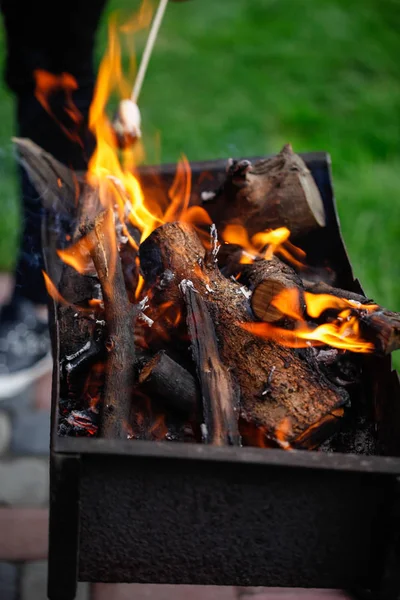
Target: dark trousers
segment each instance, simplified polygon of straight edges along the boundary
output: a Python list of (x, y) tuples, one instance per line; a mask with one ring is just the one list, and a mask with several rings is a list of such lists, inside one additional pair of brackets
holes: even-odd
[[(1, 5), (7, 40), (7, 54), (5, 74), (6, 82), (16, 96), (17, 136), (30, 138), (60, 161), (74, 169), (84, 170), (95, 143), (87, 130), (88, 111), (92, 99), (95, 80), (93, 54), (96, 29), (106, 0), (69, 0), (65, 3), (52, 0), (2, 0)], [(20, 246), (15, 275), (16, 281), (14, 300), (20, 297), (28, 299), (37, 304), (46, 304), (46, 292), (41, 271), (43, 267), (41, 244), (41, 228), (42, 210), (40, 199), (23, 169), (19, 169), (23, 221)], [(67, 97), (63, 91), (51, 96), (52, 118), (35, 97), (35, 87), (34, 70), (47, 70), (52, 74), (70, 73), (75, 79), (79, 87), (73, 94), (72, 98), (83, 119), (79, 127), (79, 133), (82, 143), (74, 141), (65, 135), (56, 119), (62, 121), (66, 118), (65, 105)]]

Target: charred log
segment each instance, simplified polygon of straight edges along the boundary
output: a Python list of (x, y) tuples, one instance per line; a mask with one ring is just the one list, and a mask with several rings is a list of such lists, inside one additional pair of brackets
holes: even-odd
[(218, 445), (240, 445), (240, 439), (238, 427), (238, 417), (239, 395), (237, 386), (227, 368), (221, 361), (213, 322), (204, 301), (194, 288), (191, 280), (182, 280), (180, 286), (186, 307), (187, 315), (187, 321), (193, 357), (196, 366), (201, 388), (203, 404), (204, 428), (203, 437), (206, 442)]
[[(287, 425), (282, 435), (285, 443), (297, 444), (301, 447), (310, 447), (315, 443), (320, 423), (336, 425), (347, 401), (347, 394), (327, 381), (317, 365), (312, 366), (290, 349), (281, 346), (272, 341), (259, 338), (240, 327), (240, 323), (247, 323), (253, 320), (249, 300), (239, 284), (225, 278), (214, 265), (205, 266), (205, 251), (194, 231), (184, 224), (170, 223), (155, 230), (140, 247), (141, 266), (148, 285), (154, 285), (156, 302), (170, 301), (182, 306), (179, 284), (185, 279), (191, 280), (198, 294), (202, 299), (213, 321), (217, 337), (219, 354), (223, 363), (236, 379), (241, 391), (241, 420), (246, 424), (252, 424), (263, 437), (276, 441), (283, 421)], [(245, 435), (245, 442), (251, 443), (250, 439)], [(164, 277), (168, 270), (170, 277)], [(267, 385), (268, 393), (263, 395)]]
[(109, 234), (114, 232), (114, 215), (111, 209), (102, 212), (95, 220), (93, 228), (88, 231), (84, 239), (96, 269), (102, 290), (107, 331), (105, 346), (108, 353), (106, 368), (104, 390), (104, 401), (99, 435), (103, 437), (110, 438), (124, 437), (129, 416), (131, 399), (131, 389), (133, 381), (133, 365), (135, 361), (134, 326), (137, 310), (129, 301), (125, 287), (120, 260), (118, 255), (115, 236)]
[(199, 392), (197, 383), (195, 379), (186, 369), (176, 362), (164, 351), (160, 351), (154, 356), (146, 361), (140, 372), (139, 377), (140, 390), (156, 401), (162, 402), (162, 404), (168, 408), (181, 412), (187, 415), (194, 415), (200, 404)]

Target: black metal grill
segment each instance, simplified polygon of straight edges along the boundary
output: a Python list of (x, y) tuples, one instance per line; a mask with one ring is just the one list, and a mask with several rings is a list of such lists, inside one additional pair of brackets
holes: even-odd
[[(53, 380), (49, 573), (49, 597), (53, 600), (70, 600), (74, 598), (77, 579), (86, 581), (338, 588), (373, 591), (377, 597), (395, 600), (400, 592), (399, 562), (398, 481), (400, 470), (400, 387), (389, 358), (366, 357), (364, 385), (375, 408), (378, 456), (346, 454), (346, 450), (333, 453), (204, 446), (164, 442), (148, 442), (59, 437), (57, 433), (59, 391), (59, 337), (56, 311), (53, 305), (52, 333), (55, 364)], [(353, 274), (341, 237), (332, 192), (328, 157), (323, 153), (302, 155), (319, 186), (327, 214), (327, 228), (312, 234), (301, 244), (311, 257), (316, 251), (334, 266), (341, 287), (358, 293), (361, 289)], [(225, 161), (192, 164), (194, 202), (199, 203), (201, 191), (215, 189), (224, 177)], [(174, 172), (173, 167), (161, 167), (157, 184), (170, 185)], [(153, 169), (143, 169), (142, 176), (150, 186), (153, 176)]]

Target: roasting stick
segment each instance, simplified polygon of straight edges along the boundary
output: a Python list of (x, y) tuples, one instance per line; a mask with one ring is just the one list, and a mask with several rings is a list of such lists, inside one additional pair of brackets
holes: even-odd
[(169, 0), (160, 0), (157, 10), (152, 23), (133, 88), (130, 99), (125, 99), (120, 102), (117, 114), (113, 124), (119, 147), (126, 148), (134, 143), (137, 139), (141, 137), (141, 115), (137, 104), (147, 69), (165, 12)]

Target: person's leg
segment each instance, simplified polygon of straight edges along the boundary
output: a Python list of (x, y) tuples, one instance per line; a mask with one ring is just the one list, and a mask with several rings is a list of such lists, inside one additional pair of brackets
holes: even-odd
[[(75, 169), (84, 169), (95, 144), (87, 132), (88, 112), (93, 93), (95, 78), (93, 64), (93, 53), (95, 33), (105, 0), (75, 0), (62, 4), (47, 0), (32, 2), (20, 0), (3, 0), (1, 5), (7, 40), (6, 82), (16, 96), (17, 135), (31, 139), (62, 162)], [(15, 391), (16, 374), (19, 384), (26, 385), (19, 373), (25, 370), (26, 382), (37, 362), (42, 360), (49, 347), (45, 348), (46, 330), (40, 318), (46, 303), (46, 292), (42, 275), (43, 263), (41, 248), (41, 201), (22, 167), (19, 171), (22, 202), (22, 230), (20, 247), (15, 272), (15, 288), (11, 303), (1, 312), (0, 333), (0, 398)], [(79, 130), (82, 144), (68, 137), (54, 118), (48, 114), (35, 96), (35, 70), (44, 70), (54, 74), (69, 73), (75, 78), (78, 88), (73, 95), (73, 101), (83, 117)], [(63, 120), (65, 115), (66, 94), (61, 92), (52, 96), (51, 103), (53, 113)], [(38, 336), (37, 344), (30, 343), (30, 352), (24, 352), (24, 343), (27, 339), (25, 327), (18, 327), (22, 320), (28, 322), (29, 332)]]

